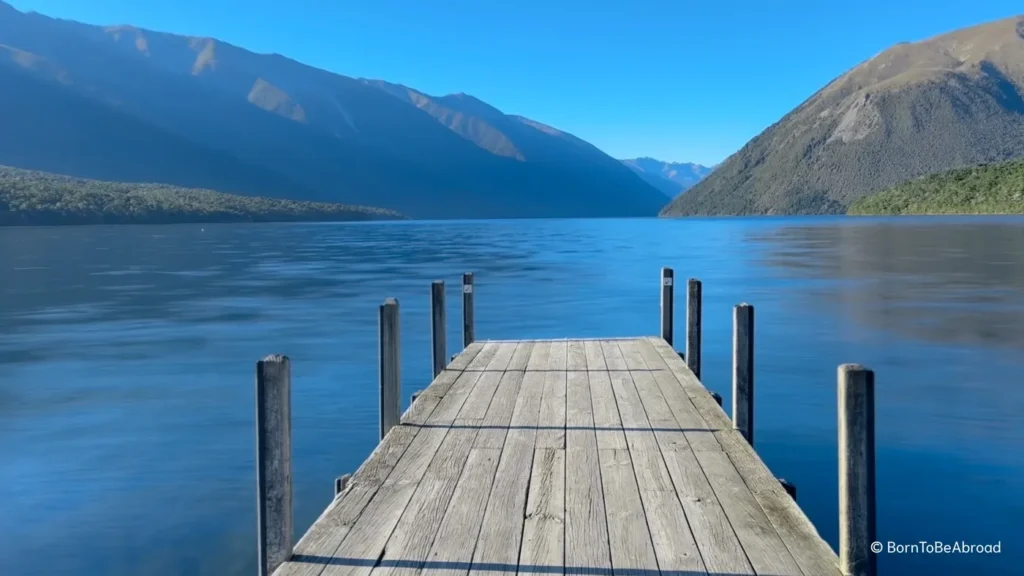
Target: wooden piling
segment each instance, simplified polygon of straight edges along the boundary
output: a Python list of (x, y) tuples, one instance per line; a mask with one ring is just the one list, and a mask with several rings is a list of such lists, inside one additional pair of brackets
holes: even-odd
[(743, 435), (752, 447), (754, 443), (754, 309), (750, 304), (742, 303), (734, 307), (733, 329), (732, 390), (732, 418), (734, 427)]
[(432, 344), (432, 362), (433, 372), (432, 379), (437, 377), (444, 369), (447, 364), (446, 353), (446, 327), (445, 286), (443, 281), (434, 281), (431, 286), (431, 322)]
[(671, 346), (673, 345), (674, 295), (674, 272), (672, 268), (662, 267), (661, 284), (661, 337)]
[(271, 355), (256, 363), (256, 458), (258, 545), (258, 575), (268, 576), (291, 557), (293, 528), (290, 396), (291, 383), (289, 358), (281, 355)]
[(685, 360), (686, 364), (699, 380), (701, 374), (701, 321), (702, 287), (701, 280), (690, 278), (688, 282), (686, 347)]
[(474, 317), (474, 305), (473, 296), (474, 278), (473, 273), (463, 273), (463, 348), (467, 347), (475, 340)]
[(351, 474), (344, 474), (344, 475), (337, 477), (335, 481), (335, 497), (341, 494), (346, 488), (348, 483), (352, 476)]
[(380, 306), (379, 315), (379, 338), (380, 342), (379, 363), (380, 407), (380, 437), (382, 441), (388, 431), (400, 422), (400, 395), (401, 391), (400, 378), (399, 305), (396, 299), (389, 298)]
[(711, 391), (710, 394), (714, 400), (715, 400), (719, 407), (721, 407), (723, 403), (723, 399), (719, 393)]
[(842, 364), (838, 369), (839, 495), (840, 504), (839, 517), (840, 526), (839, 547), (840, 568), (845, 576), (877, 576), (877, 554), (871, 551), (872, 543), (876, 541), (874, 384), (874, 372), (856, 364)]
[(779, 478), (778, 480), (787, 494), (795, 501), (797, 497), (797, 490), (796, 486), (787, 480), (783, 478)]

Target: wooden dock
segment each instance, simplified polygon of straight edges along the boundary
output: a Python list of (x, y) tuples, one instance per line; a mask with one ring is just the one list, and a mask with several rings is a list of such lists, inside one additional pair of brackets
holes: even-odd
[[(872, 450), (870, 463), (850, 458), (839, 473), (847, 481), (844, 565), (751, 446), (753, 419), (753, 317), (750, 309), (749, 330), (742, 329), (746, 313), (737, 312), (739, 340), (735, 368), (742, 423), (733, 422), (664, 337), (471, 342), (444, 367), (435, 364), (436, 377), (399, 420), (382, 427), (382, 443), (353, 475), (339, 480), (335, 499), (295, 546), (291, 548), (290, 424), (288, 359), (276, 355), (258, 366), (257, 394), (275, 410), (264, 406), (259, 452), (261, 572), (285, 576), (502, 576), (524, 574), (599, 576), (802, 575), (874, 574), (874, 557), (864, 557), (862, 539), (874, 537), (873, 430), (859, 447)], [(381, 308), (381, 422), (394, 421), (398, 382), (397, 303), (391, 300)], [(663, 317), (662, 335), (671, 339), (671, 305)], [(284, 395), (266, 394), (275, 384)], [(438, 290), (432, 289), (436, 312)]]

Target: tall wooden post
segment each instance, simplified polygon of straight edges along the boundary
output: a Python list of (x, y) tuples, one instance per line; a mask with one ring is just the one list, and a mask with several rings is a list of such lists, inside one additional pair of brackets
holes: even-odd
[(732, 418), (734, 427), (743, 435), (752, 447), (754, 442), (754, 309), (750, 304), (742, 303), (734, 307), (733, 330)]
[(445, 285), (443, 281), (434, 281), (431, 285), (431, 310), (432, 356), (433, 378), (437, 377), (444, 369), (446, 365), (446, 318), (445, 295)]
[(662, 269), (661, 282), (661, 336), (671, 347), (673, 344), (673, 338), (674, 328), (673, 324), (674, 316), (674, 272), (672, 268), (665, 267)]
[(877, 576), (877, 554), (870, 549), (876, 538), (875, 439), (874, 404), (874, 372), (856, 364), (843, 364), (838, 369), (839, 494), (840, 506), (839, 515), (840, 529), (839, 546), (840, 568), (845, 576)]
[(259, 576), (269, 576), (279, 566), (291, 557), (293, 528), (290, 395), (291, 383), (289, 358), (281, 355), (271, 355), (256, 363), (256, 458), (258, 546)]
[(474, 284), (474, 278), (473, 273), (463, 273), (463, 344), (464, 348), (469, 346), (475, 339), (474, 316), (474, 296), (473, 292)]
[(701, 374), (701, 317), (702, 295), (702, 285), (700, 280), (691, 278), (688, 281), (686, 350), (684, 359), (687, 365), (699, 380)]
[(399, 305), (396, 299), (389, 298), (380, 306), (379, 315), (379, 337), (380, 341), (379, 364), (380, 406), (380, 437), (382, 441), (388, 431), (400, 422), (400, 357), (399, 324)]

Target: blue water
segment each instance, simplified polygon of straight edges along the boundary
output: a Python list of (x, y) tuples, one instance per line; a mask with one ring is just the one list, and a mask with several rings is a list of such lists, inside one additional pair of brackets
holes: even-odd
[(478, 338), (629, 336), (657, 333), (660, 267), (674, 266), (677, 278), (698, 277), (704, 281), (704, 381), (729, 401), (731, 306), (744, 300), (757, 307), (757, 448), (775, 473), (797, 484), (800, 504), (833, 547), (837, 544), (836, 365), (858, 361), (877, 371), (878, 535), (881, 541), (1001, 543), (1001, 555), (881, 555), (881, 574), (1018, 574), (1024, 551), (1024, 218), (780, 219), (520, 221), (0, 229), (0, 563), (6, 574), (254, 574), (255, 568), (253, 362), (271, 352), (292, 356), (296, 527), (300, 535), (332, 498), (334, 477), (354, 470), (376, 445), (376, 314), (385, 296), (401, 300), (403, 398), (429, 382), (429, 282), (441, 278), (449, 284), (449, 343), (460, 342), (458, 285), (462, 271), (475, 271)]

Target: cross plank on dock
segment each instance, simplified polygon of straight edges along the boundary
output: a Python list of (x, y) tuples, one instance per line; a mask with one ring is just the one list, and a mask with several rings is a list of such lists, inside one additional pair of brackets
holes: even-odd
[(508, 576), (514, 574), (600, 576), (695, 576), (702, 575), (839, 576), (838, 558), (677, 353), (661, 338), (592, 340), (476, 341), (465, 349), (433, 380), (295, 547), (293, 556), (274, 572), (281, 576)]

